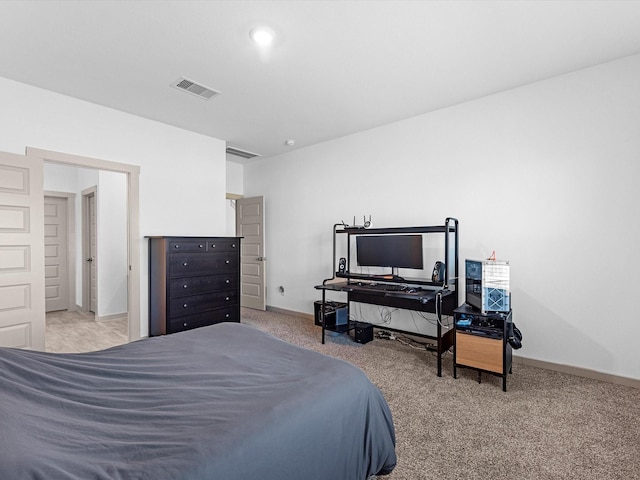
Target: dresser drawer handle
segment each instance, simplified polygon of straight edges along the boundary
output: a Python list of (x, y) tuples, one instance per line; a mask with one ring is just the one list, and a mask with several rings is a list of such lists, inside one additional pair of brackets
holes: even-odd
[(186, 304), (185, 302), (183, 305), (183, 308), (187, 308), (188, 306), (187, 302)]
[(183, 262), (183, 266), (187, 266), (188, 264), (188, 262)]
[(180, 248), (181, 247), (177, 244), (175, 244), (174, 247), (176, 249)]
[(188, 288), (188, 286), (189, 285), (185, 284), (183, 286), (184, 289)]
[(226, 279), (225, 283), (228, 284), (230, 283), (230, 280), (228, 279)]
[(225, 316), (225, 318), (229, 318), (230, 316), (230, 315), (228, 312)]
[(230, 297), (226, 297), (225, 300), (228, 301), (230, 300)]
[(216, 244), (211, 244), (211, 246), (210, 244), (211, 248), (216, 248)]
[(184, 327), (187, 327), (188, 325), (187, 321), (186, 323), (185, 321), (183, 324)]
[(225, 263), (228, 264), (231, 262), (228, 260), (226, 260)]
[(232, 248), (236, 248), (236, 244), (232, 244)]

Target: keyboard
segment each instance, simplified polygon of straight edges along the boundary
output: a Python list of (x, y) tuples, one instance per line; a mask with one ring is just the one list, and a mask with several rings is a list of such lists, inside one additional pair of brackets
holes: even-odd
[(424, 304), (434, 300), (436, 295), (436, 292), (432, 290), (425, 290), (419, 287), (411, 287), (406, 285), (394, 284), (353, 283), (348, 285), (349, 290), (355, 292), (383, 294), (392, 297), (413, 300), (417, 300)]
[(355, 283), (348, 286), (355, 291), (389, 292), (404, 292), (415, 291), (416, 289), (409, 287), (405, 285), (393, 284), (367, 283)]

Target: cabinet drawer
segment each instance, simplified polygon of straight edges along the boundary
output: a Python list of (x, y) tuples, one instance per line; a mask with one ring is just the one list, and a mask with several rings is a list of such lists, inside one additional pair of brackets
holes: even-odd
[(216, 273), (227, 273), (236, 272), (238, 268), (238, 256), (233, 252), (224, 253), (217, 255), (199, 254), (195, 253), (187, 254), (173, 254), (169, 255), (169, 277), (173, 278), (178, 277)]
[(239, 241), (235, 238), (216, 238), (208, 240), (208, 252), (212, 252), (225, 251), (227, 252), (232, 251), (239, 251)]
[(170, 280), (169, 285), (169, 297), (179, 297), (223, 290), (237, 287), (238, 276), (235, 272), (227, 274), (178, 278)]
[(493, 339), (475, 335), (458, 332), (456, 332), (456, 364), (472, 367), (500, 374), (504, 374), (503, 361), (503, 341), (499, 339)]
[(204, 252), (206, 251), (207, 243), (205, 240), (172, 240), (168, 242), (168, 253), (175, 252), (195, 252), (199, 251)]
[(186, 330), (223, 322), (239, 322), (239, 309), (236, 305), (230, 307), (217, 309), (203, 313), (182, 317), (170, 320), (167, 325), (167, 333), (174, 333)]
[(188, 296), (175, 298), (169, 300), (169, 313), (168, 318), (173, 319), (177, 317), (211, 310), (229, 305), (234, 305), (238, 304), (238, 297), (237, 290), (230, 290), (205, 294)]

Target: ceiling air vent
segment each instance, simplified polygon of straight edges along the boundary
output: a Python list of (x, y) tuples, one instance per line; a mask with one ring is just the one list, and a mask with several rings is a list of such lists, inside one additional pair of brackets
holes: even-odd
[(226, 149), (226, 153), (237, 156), (247, 159), (249, 159), (260, 156), (259, 154), (251, 152), (237, 148), (228, 146)]
[(197, 83), (184, 77), (181, 77), (177, 80), (170, 84), (173, 87), (191, 94), (203, 99), (208, 100), (212, 98), (221, 94), (222, 93), (213, 89)]

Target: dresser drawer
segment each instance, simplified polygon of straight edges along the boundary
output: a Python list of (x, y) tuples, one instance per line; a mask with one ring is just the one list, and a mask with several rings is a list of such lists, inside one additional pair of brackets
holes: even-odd
[(199, 252), (205, 252), (207, 248), (207, 241), (203, 240), (182, 240), (176, 239), (168, 242), (168, 253), (177, 252)]
[(229, 305), (234, 305), (238, 304), (238, 295), (236, 290), (230, 290), (175, 298), (169, 300), (169, 313), (168, 318), (173, 319), (180, 316), (203, 312), (209, 310)]
[(211, 253), (212, 252), (217, 252), (222, 251), (226, 252), (235, 251), (239, 251), (239, 242), (237, 238), (217, 238), (208, 240), (207, 245), (207, 251)]
[(238, 268), (238, 255), (234, 252), (223, 252), (220, 254), (214, 255), (193, 253), (181, 254), (173, 254), (169, 255), (169, 277), (173, 278), (178, 277), (216, 273), (228, 273), (237, 272)]
[(214, 324), (224, 322), (239, 322), (239, 310), (238, 306), (232, 306), (230, 307), (217, 309), (198, 314), (191, 315), (169, 320), (167, 327), (167, 333), (174, 333), (186, 330)]
[(170, 280), (169, 285), (169, 298), (179, 297), (223, 290), (227, 290), (237, 287), (238, 277), (237, 273), (233, 272), (228, 274), (177, 278)]

